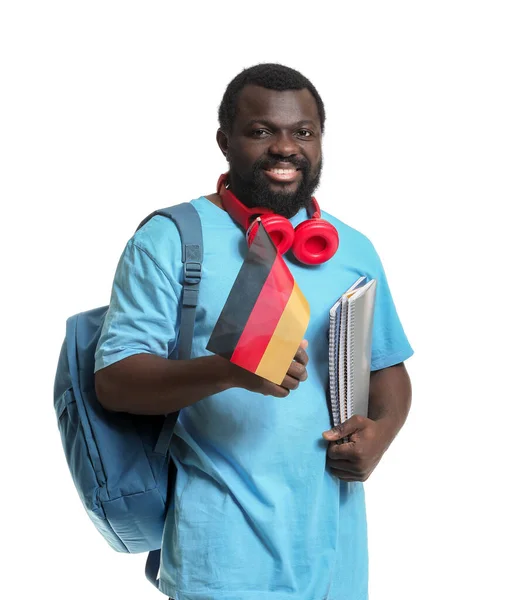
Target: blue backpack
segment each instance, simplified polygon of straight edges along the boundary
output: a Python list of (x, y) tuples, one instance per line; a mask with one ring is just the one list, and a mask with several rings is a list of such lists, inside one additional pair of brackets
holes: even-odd
[[(170, 461), (168, 451), (178, 412), (163, 416), (146, 416), (106, 411), (97, 400), (94, 384), (95, 352), (108, 306), (73, 315), (67, 320), (66, 333), (57, 368), (54, 390), (54, 405), (64, 449), (73, 480), (85, 509), (97, 528), (114, 550), (131, 553), (150, 552), (146, 567), (147, 578), (158, 587), (157, 577), (160, 561), (160, 550), (167, 504), (172, 490), (173, 477), (169, 475)], [(178, 359), (190, 358), (203, 255), (203, 245), (200, 218), (190, 202), (153, 212), (139, 225), (138, 229), (154, 216), (159, 215), (172, 219), (176, 225), (181, 237), (184, 280), (181, 304), (181, 321), (178, 345)]]

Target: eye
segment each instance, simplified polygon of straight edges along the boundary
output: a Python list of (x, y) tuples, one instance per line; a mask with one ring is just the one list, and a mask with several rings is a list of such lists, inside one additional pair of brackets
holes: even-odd
[(297, 136), (300, 137), (307, 138), (312, 136), (313, 135), (312, 132), (306, 129), (301, 129), (297, 131)]
[(257, 129), (252, 132), (252, 136), (256, 138), (261, 138), (265, 137), (270, 134), (269, 133), (266, 129)]

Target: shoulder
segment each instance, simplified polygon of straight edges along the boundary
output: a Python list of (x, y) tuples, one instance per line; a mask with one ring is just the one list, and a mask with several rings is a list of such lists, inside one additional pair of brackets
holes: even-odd
[[(179, 280), (182, 268), (182, 243), (178, 228), (172, 219), (161, 215), (155, 215), (140, 227), (129, 241), (128, 244), (134, 252), (143, 254), (148, 257), (170, 278), (175, 278)], [(204, 250), (209, 245), (223, 244), (224, 237), (233, 232), (235, 227), (227, 213), (203, 196), (189, 201), (197, 212), (202, 229)]]
[(155, 215), (140, 228), (136, 232), (130, 240), (131, 244), (141, 250), (153, 256), (153, 258), (158, 258), (161, 253), (166, 251), (169, 246), (179, 247), (181, 253), (181, 246), (179, 233), (176, 225), (170, 218), (160, 215)]
[[(168, 247), (181, 248), (181, 239), (178, 228), (172, 219), (163, 215), (154, 215), (148, 220), (138, 229), (129, 242), (133, 245), (142, 250), (157, 257), (160, 252), (166, 252)], [(202, 203), (201, 198), (182, 203), (193, 206), (199, 216), (199, 220), (203, 225)], [(166, 208), (157, 210), (169, 210), (177, 205), (172, 205)]]
[[(157, 214), (141, 227), (132, 238), (133, 242), (141, 248), (149, 252), (158, 252), (166, 248), (168, 243), (176, 246), (181, 245), (181, 241), (177, 226), (171, 219)], [(236, 228), (227, 213), (206, 197), (202, 196), (187, 202), (194, 208), (197, 213), (203, 232), (209, 233), (220, 230), (224, 228)]]
[(182, 267), (182, 244), (180, 234), (174, 221), (169, 217), (162, 215), (154, 215), (141, 226), (130, 239), (126, 245), (138, 256), (143, 256), (143, 262), (147, 260), (163, 271), (169, 279), (178, 278)]
[(371, 262), (375, 264), (379, 262), (379, 257), (375, 248), (371, 240), (363, 233), (335, 217), (329, 213), (322, 211), (322, 217), (334, 225), (338, 232), (339, 240), (339, 251), (343, 254), (353, 254), (357, 261), (361, 261)]

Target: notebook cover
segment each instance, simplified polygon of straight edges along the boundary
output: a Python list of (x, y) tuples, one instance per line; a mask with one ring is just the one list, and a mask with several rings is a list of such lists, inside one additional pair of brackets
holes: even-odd
[(354, 414), (368, 417), (368, 404), (370, 377), (373, 323), (376, 289), (376, 280), (372, 280), (353, 296), (347, 300), (346, 346), (345, 371), (345, 379), (347, 414), (348, 419)]
[[(363, 276), (358, 278), (354, 284), (343, 294), (340, 297), (330, 310), (329, 341), (329, 382), (330, 400), (333, 426), (337, 426), (339, 423), (345, 421), (339, 415), (346, 415), (345, 397), (346, 399), (346, 391), (342, 384), (345, 376), (344, 365), (344, 355), (340, 361), (339, 352), (339, 348), (345, 349), (346, 313), (342, 313), (342, 305), (347, 294), (357, 288), (366, 284), (367, 278)], [(340, 344), (340, 334), (343, 338), (343, 342)], [(342, 314), (343, 315), (343, 329), (341, 325)], [(340, 376), (340, 364), (342, 369), (342, 376)], [(339, 388), (343, 388), (341, 392)]]

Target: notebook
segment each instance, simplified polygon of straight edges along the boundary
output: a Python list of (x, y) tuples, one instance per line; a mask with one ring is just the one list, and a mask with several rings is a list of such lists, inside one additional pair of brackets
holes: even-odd
[(339, 299), (330, 310), (329, 347), (329, 382), (330, 398), (333, 426), (340, 424), (355, 414), (368, 416), (368, 401), (371, 359), (371, 347), (376, 288), (376, 279), (368, 281), (366, 277), (360, 277)]

